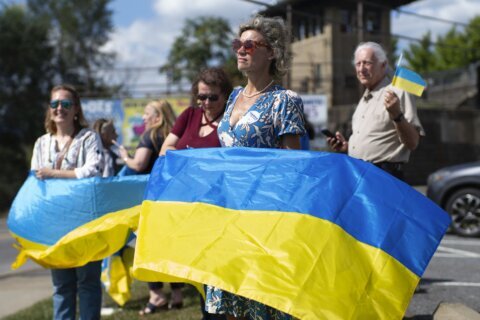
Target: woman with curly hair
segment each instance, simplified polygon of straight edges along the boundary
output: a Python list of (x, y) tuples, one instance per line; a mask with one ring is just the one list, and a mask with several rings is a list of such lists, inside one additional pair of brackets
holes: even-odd
[[(237, 57), (237, 68), (247, 77), (247, 86), (234, 89), (229, 98), (224, 116), (219, 125), (217, 130), (222, 147), (243, 147), (266, 148), (300, 149), (300, 137), (305, 134), (303, 103), (300, 97), (294, 92), (283, 88), (274, 82), (287, 71), (289, 56), (287, 49), (287, 31), (281, 18), (268, 18), (258, 15), (245, 24), (241, 25), (238, 34), (239, 38), (232, 41), (232, 47)], [(206, 309), (209, 313), (220, 314), (226, 314), (228, 319), (292, 319), (289, 315), (256, 301), (230, 293), (212, 286), (207, 286)]]

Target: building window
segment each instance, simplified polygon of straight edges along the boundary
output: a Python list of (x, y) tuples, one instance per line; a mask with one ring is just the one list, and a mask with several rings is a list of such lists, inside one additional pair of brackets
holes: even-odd
[(322, 78), (321, 69), (321, 64), (316, 64), (314, 65), (313, 84), (314, 88), (318, 88), (317, 89), (321, 87)]
[(323, 24), (323, 20), (321, 16), (320, 15), (315, 18), (313, 18), (314, 20), (314, 35), (319, 35), (323, 33), (323, 29), (324, 25)]
[(298, 26), (298, 36), (299, 40), (302, 40), (306, 38), (306, 30), (305, 21), (303, 20), (301, 20)]
[(355, 27), (355, 17), (354, 12), (347, 10), (341, 10), (340, 13), (340, 31), (344, 33), (351, 33), (354, 31)]
[(322, 12), (318, 12), (314, 14), (303, 15), (299, 15), (295, 16), (295, 19), (293, 25), (293, 35), (296, 40), (303, 40), (323, 33), (323, 27), (324, 29)]
[(308, 90), (309, 78), (307, 77), (305, 77), (301, 80), (300, 85), (300, 92), (302, 93), (306, 93), (310, 92)]
[(369, 7), (366, 12), (365, 15), (365, 28), (368, 33), (378, 33), (380, 32), (381, 22), (381, 12), (378, 10)]

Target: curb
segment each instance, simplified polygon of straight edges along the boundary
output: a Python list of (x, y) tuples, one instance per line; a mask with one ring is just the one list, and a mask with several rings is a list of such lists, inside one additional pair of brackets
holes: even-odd
[(476, 311), (470, 308), (463, 304), (459, 303), (455, 303), (441, 302), (436, 309), (433, 314), (433, 319), (436, 320), (480, 320), (480, 314)]

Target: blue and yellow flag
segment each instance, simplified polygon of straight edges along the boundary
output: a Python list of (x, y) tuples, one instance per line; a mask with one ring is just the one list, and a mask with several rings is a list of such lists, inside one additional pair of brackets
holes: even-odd
[(112, 255), (102, 260), (102, 267), (101, 280), (105, 290), (114, 301), (122, 307), (131, 297), (130, 287), (133, 281), (131, 274), (131, 269), (133, 265), (134, 249), (129, 246), (125, 246), (124, 248)]
[(421, 76), (414, 72), (408, 69), (401, 67), (397, 67), (394, 76), (392, 80), (392, 85), (403, 90), (415, 95), (420, 96), (422, 95), (423, 91), (426, 86), (426, 82), (422, 78)]
[(17, 241), (20, 252), (16, 262), (11, 266), (18, 269), (28, 257), (44, 267), (59, 268), (67, 268), (81, 266), (91, 261), (100, 260), (120, 250), (125, 244), (132, 230), (137, 228), (140, 211), (140, 207), (149, 176), (145, 175), (121, 177), (77, 179), (53, 179), (39, 180), (31, 173), (16, 196), (9, 213), (7, 223), (10, 232)]
[(409, 186), (370, 164), (341, 154), (249, 148), (225, 148), (221, 149), (195, 149), (169, 152), (157, 161), (147, 187), (139, 224), (134, 263), (134, 277), (144, 281), (170, 281), (208, 284), (263, 303), (301, 319), (401, 319), (420, 279), (450, 222), (448, 214)]

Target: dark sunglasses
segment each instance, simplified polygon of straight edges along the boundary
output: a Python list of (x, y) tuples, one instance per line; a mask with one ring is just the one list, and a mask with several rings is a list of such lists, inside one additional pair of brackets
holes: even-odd
[(50, 102), (50, 108), (54, 109), (58, 108), (58, 107), (60, 104), (63, 109), (68, 110), (72, 108), (73, 104), (71, 100), (64, 99), (66, 100), (54, 100)]
[(238, 39), (234, 39), (232, 42), (232, 49), (236, 52), (242, 47), (243, 47), (247, 54), (251, 54), (256, 48), (260, 47), (264, 47), (269, 48), (270, 46), (266, 43), (253, 40), (246, 40), (242, 42), (242, 41)]
[(215, 94), (209, 95), (199, 94), (198, 96), (197, 94), (197, 99), (201, 101), (205, 101), (205, 100), (209, 99), (209, 101), (214, 102), (218, 100), (219, 99), (219, 95)]

